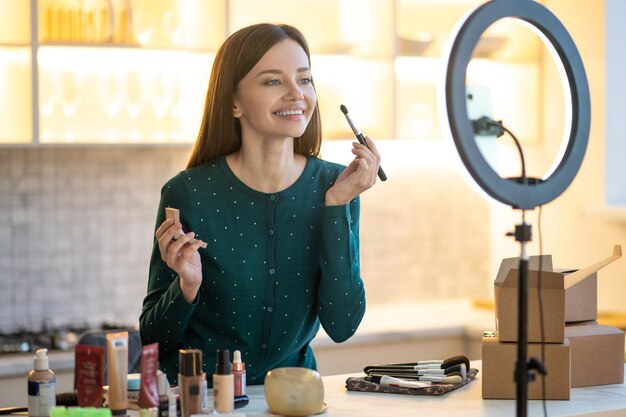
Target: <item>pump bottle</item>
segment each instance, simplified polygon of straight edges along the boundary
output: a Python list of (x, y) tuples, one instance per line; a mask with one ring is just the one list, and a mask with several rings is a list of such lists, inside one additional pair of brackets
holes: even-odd
[(34, 369), (29, 372), (28, 379), (28, 413), (30, 417), (49, 417), (51, 408), (56, 405), (56, 381), (55, 374), (49, 368), (49, 360), (47, 354), (47, 349), (40, 349), (36, 351), (34, 359)]

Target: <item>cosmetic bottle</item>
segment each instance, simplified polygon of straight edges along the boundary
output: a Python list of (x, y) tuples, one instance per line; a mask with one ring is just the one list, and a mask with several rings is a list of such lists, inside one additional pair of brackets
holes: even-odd
[(208, 385), (207, 377), (206, 373), (202, 372), (202, 384), (201, 388), (202, 400), (202, 413), (206, 415), (209, 411)]
[(167, 380), (166, 374), (161, 371), (157, 371), (157, 386), (159, 398), (159, 417), (169, 417), (169, 395), (168, 397), (169, 386)]
[(231, 413), (234, 409), (234, 381), (230, 359), (230, 354), (229, 350), (217, 350), (217, 355), (216, 359), (215, 372), (213, 375), (214, 401), (214, 410), (219, 413)]
[(180, 391), (181, 413), (181, 417), (188, 417), (193, 414), (200, 414), (202, 411), (202, 351), (197, 349), (181, 349), (179, 352), (179, 373), (178, 380)]
[(241, 354), (239, 350), (234, 350), (233, 357), (232, 370), (234, 378), (234, 396), (238, 397), (246, 394), (246, 375), (245, 364), (241, 360)]
[(114, 416), (126, 416), (128, 405), (128, 347), (129, 339), (127, 331), (112, 333), (106, 333), (107, 349), (108, 380), (109, 384), (108, 399), (108, 406)]
[(34, 359), (34, 369), (29, 372), (28, 379), (28, 415), (32, 417), (46, 417), (50, 416), (50, 411), (56, 404), (56, 379), (54, 374), (49, 368), (49, 362), (47, 354), (47, 349), (37, 349)]

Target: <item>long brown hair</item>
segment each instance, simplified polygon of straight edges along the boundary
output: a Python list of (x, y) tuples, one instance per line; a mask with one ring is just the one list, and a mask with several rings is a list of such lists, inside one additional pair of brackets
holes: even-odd
[[(227, 155), (240, 149), (242, 140), (240, 121), (233, 116), (234, 96), (238, 84), (272, 46), (285, 39), (293, 39), (304, 49), (310, 64), (310, 52), (305, 39), (301, 32), (292, 26), (268, 24), (264, 23), (249, 26), (239, 30), (230, 36), (218, 50), (212, 69), (205, 104), (203, 117), (199, 133), (186, 168), (197, 166), (212, 160), (222, 155)], [(294, 152), (304, 155), (318, 156), (321, 143), (321, 122), (317, 102), (312, 117), (302, 136), (294, 141)]]

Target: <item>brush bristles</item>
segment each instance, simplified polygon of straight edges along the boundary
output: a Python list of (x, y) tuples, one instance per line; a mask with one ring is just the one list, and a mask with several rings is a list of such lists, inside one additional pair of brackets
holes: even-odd
[(342, 104), (340, 107), (340, 108), (344, 115), (347, 115), (348, 111), (345, 105)]

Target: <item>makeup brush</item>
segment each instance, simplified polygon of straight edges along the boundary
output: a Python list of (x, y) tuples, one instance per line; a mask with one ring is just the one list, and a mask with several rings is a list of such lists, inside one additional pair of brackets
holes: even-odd
[(372, 371), (380, 372), (387, 371), (407, 371), (414, 370), (437, 369), (446, 369), (461, 364), (465, 364), (466, 371), (470, 369), (470, 364), (467, 357), (461, 355), (442, 360), (429, 360), (405, 363), (394, 363), (375, 365), (369, 365), (364, 368), (364, 372), (368, 373)]
[[(353, 122), (348, 114), (348, 111), (345, 105), (342, 104), (340, 107), (341, 110), (345, 116), (350, 126), (358, 141), (362, 144), (369, 148), (366, 141), (364, 136), (360, 130), (356, 126)], [(380, 165), (378, 171), (378, 176), (381, 181), (387, 181), (387, 176)]]
[(367, 376), (364, 378), (366, 381), (373, 382), (377, 383), (383, 386), (397, 387), (412, 388), (417, 389), (427, 387), (432, 385), (432, 381), (419, 381), (397, 378), (392, 377), (385, 375), (381, 376)]
[(463, 379), (461, 375), (426, 375), (422, 376), (412, 375), (398, 375), (400, 374), (388, 375), (374, 372), (369, 374), (368, 373), (368, 377), (376, 377), (391, 376), (395, 378), (399, 378), (411, 380), (422, 381), (429, 381), (434, 383), (453, 384), (459, 384), (463, 382)]
[(437, 369), (418, 369), (417, 371), (418, 375), (449, 375), (454, 373), (465, 374), (467, 371), (464, 363), (454, 365), (448, 368), (442, 369), (441, 368)]

